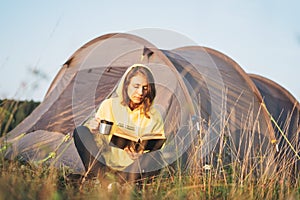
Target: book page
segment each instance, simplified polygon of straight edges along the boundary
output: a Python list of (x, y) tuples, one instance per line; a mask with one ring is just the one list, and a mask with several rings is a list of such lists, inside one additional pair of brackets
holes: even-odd
[(129, 132), (122, 131), (120, 128), (116, 128), (118, 129), (113, 133), (113, 135), (124, 138), (130, 140), (137, 142), (138, 142), (139, 138), (139, 137)]
[(147, 133), (149, 134), (144, 134), (139, 138), (142, 140), (159, 139), (165, 139), (165, 136), (163, 134), (159, 133)]

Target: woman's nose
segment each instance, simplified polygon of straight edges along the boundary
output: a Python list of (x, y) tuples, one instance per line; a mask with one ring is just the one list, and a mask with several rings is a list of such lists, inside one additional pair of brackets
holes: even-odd
[(137, 89), (137, 93), (140, 95), (144, 94), (143, 93), (143, 87), (140, 87)]

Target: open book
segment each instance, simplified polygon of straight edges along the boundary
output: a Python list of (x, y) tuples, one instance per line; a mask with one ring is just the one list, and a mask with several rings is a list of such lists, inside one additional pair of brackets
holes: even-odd
[(140, 137), (139, 137), (135, 135), (123, 132), (121, 133), (113, 133), (110, 143), (110, 145), (123, 149), (127, 147), (133, 147), (136, 152), (141, 151), (139, 150), (150, 151), (154, 151), (160, 149), (163, 145), (166, 140), (165, 136), (163, 134), (159, 133), (154, 134), (156, 133), (145, 134)]

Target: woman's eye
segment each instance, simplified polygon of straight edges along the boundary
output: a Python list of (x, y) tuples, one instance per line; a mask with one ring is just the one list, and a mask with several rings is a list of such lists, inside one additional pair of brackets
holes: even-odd
[(143, 90), (147, 90), (149, 88), (145, 86), (144, 88), (143, 86)]

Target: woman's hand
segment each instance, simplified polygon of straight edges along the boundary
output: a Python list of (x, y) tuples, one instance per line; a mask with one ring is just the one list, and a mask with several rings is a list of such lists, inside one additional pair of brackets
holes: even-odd
[(91, 131), (93, 133), (94, 133), (98, 131), (99, 131), (99, 125), (100, 125), (99, 121), (94, 118), (90, 120), (89, 120), (87, 124), (87, 125)]
[(124, 150), (129, 155), (132, 160), (136, 160), (138, 158), (143, 154), (143, 150), (141, 150), (137, 152), (135, 150), (133, 147), (129, 146), (130, 147), (125, 147)]

